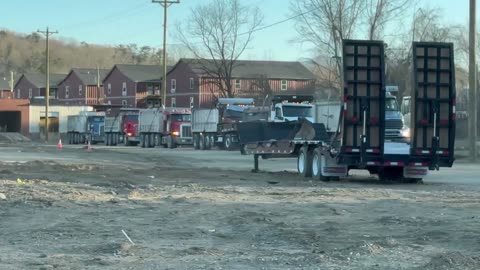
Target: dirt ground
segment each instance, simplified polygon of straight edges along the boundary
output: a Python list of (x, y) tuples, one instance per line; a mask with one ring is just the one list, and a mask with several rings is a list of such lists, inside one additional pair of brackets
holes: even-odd
[[(352, 179), (326, 183), (300, 177), (293, 173), (294, 160), (261, 160), (265, 172), (251, 173), (252, 160), (235, 152), (151, 149), (97, 147), (91, 153), (77, 147), (56, 148), (29, 143), (12, 146), (0, 146), (0, 269), (432, 269), (480, 269), (480, 168), (460, 162), (453, 169), (434, 172), (422, 184), (380, 183), (374, 178), (362, 173)], [(131, 238), (133, 244), (125, 237), (124, 232)]]

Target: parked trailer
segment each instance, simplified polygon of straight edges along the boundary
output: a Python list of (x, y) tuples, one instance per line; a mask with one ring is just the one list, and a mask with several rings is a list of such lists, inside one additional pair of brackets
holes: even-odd
[(174, 148), (180, 145), (192, 145), (191, 114), (189, 110), (166, 109), (156, 108), (152, 108), (150, 109), (144, 109), (140, 110), (138, 128), (137, 128), (140, 139), (140, 146), (143, 148), (149, 148), (162, 145), (166, 148)]
[(77, 115), (68, 116), (67, 121), (67, 132), (68, 140), (69, 144), (76, 144), (89, 142), (93, 144), (104, 141), (104, 124), (105, 112), (81, 112)]
[(233, 150), (239, 148), (237, 130), (236, 126), (238, 122), (247, 122), (260, 120), (267, 121), (270, 109), (267, 107), (255, 107), (253, 98), (220, 98), (217, 103), (215, 108), (207, 109), (194, 109), (192, 113), (192, 123), (193, 143), (195, 149), (206, 150), (210, 149), (215, 146), (228, 150)]
[(139, 109), (121, 109), (118, 114), (112, 117), (105, 117), (105, 143), (110, 146), (114, 146), (122, 142), (125, 146), (138, 145), (139, 141), (139, 137), (137, 133), (138, 120), (139, 116)]
[(413, 135), (411, 143), (399, 142), (386, 142), (384, 137), (385, 121), (384, 45), (382, 41), (366, 41), (344, 40), (343, 56), (344, 62), (344, 75), (343, 112), (340, 116), (341, 128), (334, 136), (329, 136), (323, 124), (313, 124), (305, 120), (294, 123), (239, 123), (238, 130), (241, 139), (246, 145), (246, 152), (254, 155), (254, 169), (259, 170), (259, 157), (268, 158), (288, 157), (297, 159), (297, 171), (305, 177), (315, 177), (322, 180), (329, 180), (347, 176), (350, 169), (366, 169), (372, 174), (377, 174), (381, 180), (402, 179), (411, 182), (419, 181), (428, 174), (429, 170), (437, 170), (441, 167), (451, 167), (454, 161), (455, 113), (455, 88), (453, 43), (439, 43), (417, 42), (413, 43), (412, 130)]

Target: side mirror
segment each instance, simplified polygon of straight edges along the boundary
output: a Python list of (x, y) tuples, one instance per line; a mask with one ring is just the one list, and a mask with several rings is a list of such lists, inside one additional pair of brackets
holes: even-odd
[(284, 120), (284, 117), (282, 116), (277, 116), (276, 118), (279, 120)]

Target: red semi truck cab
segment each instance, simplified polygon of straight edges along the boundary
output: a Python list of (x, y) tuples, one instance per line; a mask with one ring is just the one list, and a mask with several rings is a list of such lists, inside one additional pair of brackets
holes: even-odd
[(135, 113), (130, 113), (122, 116), (122, 129), (126, 137), (133, 139), (138, 137), (137, 131), (138, 121), (138, 111)]
[(175, 111), (169, 112), (166, 116), (166, 122), (167, 132), (171, 137), (175, 145), (192, 144), (191, 120), (191, 111), (187, 110), (181, 111)]

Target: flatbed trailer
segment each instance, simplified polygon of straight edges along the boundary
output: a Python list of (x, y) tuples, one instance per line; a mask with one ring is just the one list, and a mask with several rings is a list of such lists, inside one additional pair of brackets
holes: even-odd
[(386, 142), (384, 137), (385, 119), (384, 44), (380, 41), (343, 40), (344, 75), (343, 112), (339, 121), (339, 130), (331, 137), (322, 124), (312, 124), (307, 121), (300, 121), (296, 123), (240, 123), (238, 127), (240, 139), (246, 146), (246, 153), (254, 155), (254, 170), (259, 171), (259, 158), (297, 158), (297, 172), (306, 177), (315, 177), (325, 181), (348, 176), (349, 169), (363, 169), (378, 175), (381, 180), (403, 180), (415, 182), (425, 177), (429, 170), (437, 170), (441, 167), (452, 167), (454, 160), (455, 117), (455, 84), (453, 50), (453, 43), (413, 42), (412, 119), (412, 139), (411, 143), (401, 142)]

